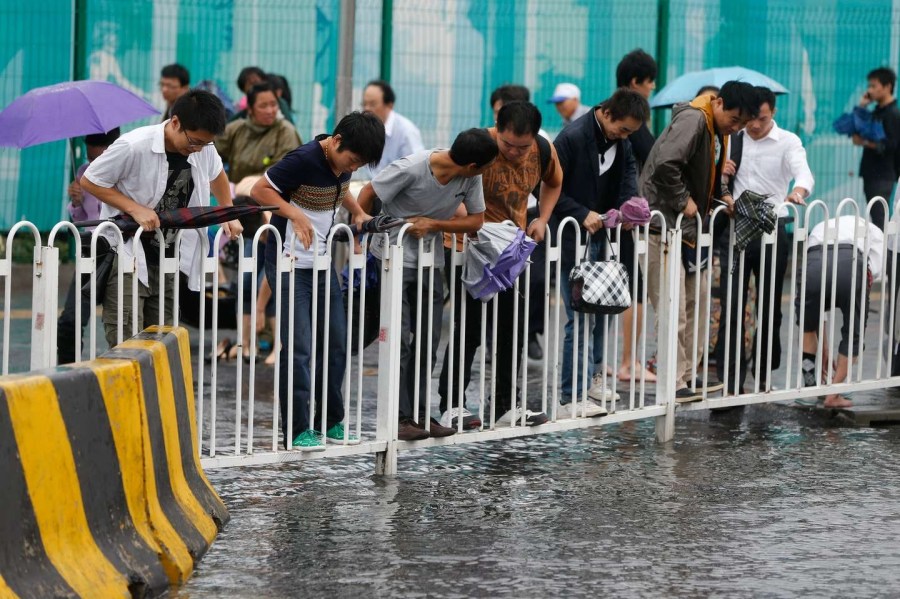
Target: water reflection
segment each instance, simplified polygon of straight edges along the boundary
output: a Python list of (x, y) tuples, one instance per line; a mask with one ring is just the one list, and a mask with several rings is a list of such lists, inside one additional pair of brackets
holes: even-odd
[(231, 509), (233, 519), (177, 597), (392, 596), (464, 597), (473, 596), (765, 596), (885, 596), (897, 592), (900, 573), (897, 446), (900, 430), (841, 428), (817, 415), (763, 405), (711, 418), (699, 412), (678, 418), (675, 442), (664, 447), (654, 443), (652, 422), (632, 423), (601, 429), (417, 452), (401, 457), (399, 478), (373, 477), (371, 458), (260, 468), (211, 471), (210, 477)]

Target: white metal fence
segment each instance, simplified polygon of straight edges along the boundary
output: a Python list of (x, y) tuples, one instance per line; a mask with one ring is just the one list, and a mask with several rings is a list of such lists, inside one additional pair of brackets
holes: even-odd
[[(657, 212), (649, 225), (616, 235), (634, 235), (634, 266), (659, 282), (659, 305), (650, 307), (646, 286), (639, 295), (637, 281), (631, 280), (632, 298), (647, 306), (642, 326), (631, 311), (631, 351), (625, 361), (644, 365), (655, 350), (658, 382), (647, 383), (640, 368), (627, 382), (617, 378), (625, 316), (575, 315), (572, 332), (572, 387), (560, 388), (565, 312), (560, 290), (568, 283), (563, 267), (562, 232), (569, 230), (578, 238), (575, 256), (584, 256), (584, 233), (571, 217), (560, 223), (551, 242), (548, 229), (543, 264), (531, 263), (516, 281), (512, 320), (512, 330), (499, 330), (499, 297), (480, 305), (479, 347), (471, 385), (463, 390), (463, 368), (447, 379), (446, 402), (456, 409), (467, 407), (482, 420), (477, 430), (465, 431), (460, 417), (455, 435), (414, 441), (397, 440), (401, 385), (412, 385), (414, 413), (425, 412), (420, 425), (429, 430), (431, 417), (439, 418), (434, 387), (446, 351), (451, 374), (463, 358), (468, 315), (455, 276), (448, 277), (449, 297), (441, 327), (431, 327), (435, 307), (426, 294), (465, 261), (466, 250), (448, 249), (449, 263), (438, 269), (442, 247), (431, 247), (408, 236), (406, 226), (376, 265), (380, 280), (379, 296), (364, 292), (370, 278), (366, 238), (350, 253), (346, 302), (320, 301), (318, 289), (331, 298), (338, 233), (350, 233), (346, 225), (334, 225), (324, 255), (316, 255), (310, 273), (295, 270), (293, 257), (280, 257), (274, 279), (275, 349), (285, 346), (268, 377), (257, 363), (256, 326), (244, 340), (242, 326), (244, 273), (250, 274), (251, 318), (257, 312), (258, 268), (264, 233), (282, 240), (273, 226), (265, 224), (253, 237), (251, 255), (239, 258), (237, 266), (237, 347), (249, 346), (250, 361), (230, 364), (203, 358), (214, 353), (220, 339), (220, 302), (199, 295), (199, 323), (194, 360), (200, 454), (205, 467), (236, 466), (374, 453), (378, 473), (396, 473), (398, 453), (411, 449), (533, 435), (654, 417), (659, 441), (673, 438), (675, 411), (719, 408), (900, 386), (894, 367), (896, 295), (886, 281), (897, 281), (897, 222), (890, 221), (880, 247), (880, 276), (870, 291), (865, 273), (873, 243), (864, 217), (853, 231), (857, 247), (847, 263), (838, 264), (841, 245), (832, 217), (861, 215), (856, 202), (847, 198), (832, 215), (820, 200), (803, 209), (789, 205), (793, 231), (789, 231), (787, 288), (764, 262), (779, 249), (779, 233), (762, 236), (755, 320), (768, 336), (757, 334), (751, 345), (745, 338), (743, 309), (734, 324), (727, 316), (742, 303), (744, 270), (751, 267), (744, 252), (734, 252), (734, 227), (725, 223), (722, 259), (735, 267), (720, 274), (721, 318), (718, 327), (702, 326), (699, 318), (679, 332), (679, 317), (687, 302), (694, 302), (706, 324), (713, 322), (711, 291), (701, 300), (701, 276), (710, 290), (714, 285), (714, 268), (703, 269), (683, 298), (680, 282), (683, 273), (681, 220), (670, 230)], [(13, 239), (29, 232), (35, 241), (31, 311), (31, 369), (53, 367), (56, 361), (58, 297), (70, 282), (59, 278), (59, 251), (52, 244), (64, 231), (76, 232), (70, 223), (59, 223), (44, 244), (35, 226), (23, 221), (11, 229), (0, 271), (4, 283), (3, 374), (9, 373), (12, 255)], [(309, 398), (320, 398), (320, 408), (308, 401), (310, 426), (324, 430), (328, 421), (329, 371), (343, 367), (341, 390), (345, 434), (333, 444), (304, 449), (284, 449), (284, 438), (294, 438), (295, 378), (295, 344), (281, 333), (283, 318), (292, 339), (302, 321), (292, 298), (309, 289)], [(513, 407), (543, 412), (550, 418), (545, 425), (527, 426), (524, 410), (502, 425), (496, 409), (498, 346), (507, 344), (503, 336), (513, 339), (509, 396)], [(819, 284), (815, 379), (809, 387), (803, 369), (806, 293), (815, 276)], [(76, 234), (75, 282), (89, 274), (91, 306), (96, 305), (97, 235), (110, 229), (119, 240), (122, 234), (110, 223), (96, 229), (85, 258)], [(161, 283), (158, 320), (163, 321), (163, 299), (172, 298), (174, 325), (179, 323), (178, 255), (159, 259), (159, 273), (176, 276), (173, 288)], [(204, 237), (201, 275), (218, 299), (221, 230), (211, 245)], [(538, 364), (526, 358), (533, 301), (540, 301), (544, 319), (543, 358)], [(679, 343), (690, 350), (690, 386), (696, 385), (699, 401), (677, 404)], [(120, 261), (112, 275), (118, 290), (118, 340), (138, 332), (135, 318), (129, 331), (123, 326), (122, 293), (124, 277), (138, 270), (134, 259)], [(825, 221), (823, 259), (817, 272), (808, 272), (808, 240), (813, 223)], [(840, 352), (836, 317), (839, 307), (849, 302), (849, 346)], [(366, 299), (379, 301), (377, 342), (364, 348), (365, 320), (376, 316)], [(607, 415), (586, 417), (593, 373), (597, 373), (598, 395)], [(401, 382), (402, 343), (414, 331), (411, 376)], [(713, 224), (697, 238), (697, 251), (713, 253), (720, 233)], [(86, 360), (98, 352), (96, 310), (89, 310)], [(593, 348), (586, 342), (596, 325), (604, 330), (602, 364), (593, 364)], [(724, 336), (724, 350), (717, 378), (710, 349), (713, 335)], [(404, 293), (413, 294), (416, 315), (407, 331), (403, 325)], [(659, 271), (650, 272), (650, 235), (659, 235)], [(286, 375), (286, 432), (281, 431), (279, 379)], [(831, 359), (839, 353), (857, 357), (842, 378)], [(769, 314), (781, 306), (786, 326), (776, 331), (772, 319), (763, 314), (767, 302)], [(81, 293), (77, 294), (75, 349), (81, 348)], [(751, 363), (752, 386), (745, 387), (737, 369), (741, 362)], [(530, 291), (533, 270), (544, 267), (544, 288)], [(784, 357), (777, 369), (772, 368), (774, 339), (780, 339)], [(415, 251), (419, 265), (404, 275), (403, 255)], [(342, 331), (342, 354), (320, 348), (332, 347), (332, 330)], [(837, 286), (845, 268), (859, 285)], [(132, 276), (132, 311), (137, 309), (138, 279)], [(723, 377), (725, 392), (710, 393), (708, 386)], [(440, 338), (436, 361), (429, 349)], [(866, 318), (866, 298), (871, 298), (871, 316)], [(453, 337), (458, 312), (459, 340)]]

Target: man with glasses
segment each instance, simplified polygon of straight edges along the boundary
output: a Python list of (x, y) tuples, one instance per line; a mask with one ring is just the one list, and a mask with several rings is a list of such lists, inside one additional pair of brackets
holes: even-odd
[(159, 86), (162, 97), (166, 103), (166, 107), (163, 113), (163, 122), (170, 118), (173, 105), (179, 98), (190, 90), (190, 76), (188, 70), (180, 64), (175, 63), (162, 67), (160, 74)]
[[(211, 192), (220, 205), (230, 206), (232, 202), (228, 181), (221, 160), (212, 144), (215, 137), (225, 130), (225, 111), (221, 101), (209, 92), (194, 90), (181, 96), (172, 107), (172, 118), (160, 124), (136, 129), (122, 136), (91, 164), (80, 181), (83, 189), (103, 202), (100, 218), (109, 218), (125, 212), (144, 229), (139, 245), (129, 238), (119, 248), (117, 237), (108, 231), (103, 234), (117, 253), (116, 260), (137, 257), (138, 293), (138, 314), (132, 314), (132, 274), (124, 274), (122, 291), (123, 339), (131, 335), (133, 317), (139, 330), (158, 319), (161, 294), (166, 298), (163, 306), (165, 323), (172, 323), (172, 293), (160, 293), (160, 255), (174, 256), (175, 230), (162, 230), (162, 245), (154, 231), (160, 226), (159, 213), (183, 207), (208, 205)], [(206, 229), (189, 229), (183, 234), (180, 250), (180, 270), (187, 275), (190, 290), (199, 291), (202, 284), (199, 274), (203, 255), (199, 245)], [(111, 347), (117, 344), (118, 279), (111, 274), (103, 300), (103, 319), (106, 337)], [(229, 238), (236, 239), (243, 229), (238, 220), (222, 225)], [(176, 282), (173, 275), (165, 276), (165, 289), (171, 290)], [(117, 266), (114, 261), (111, 272), (116, 273)]]

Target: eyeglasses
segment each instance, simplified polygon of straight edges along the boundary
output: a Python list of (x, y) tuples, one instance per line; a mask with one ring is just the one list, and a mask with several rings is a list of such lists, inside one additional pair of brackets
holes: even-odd
[(202, 148), (206, 146), (210, 146), (214, 145), (214, 141), (206, 142), (198, 141), (193, 139), (187, 135), (186, 130), (182, 129), (183, 134), (188, 142), (188, 148)]

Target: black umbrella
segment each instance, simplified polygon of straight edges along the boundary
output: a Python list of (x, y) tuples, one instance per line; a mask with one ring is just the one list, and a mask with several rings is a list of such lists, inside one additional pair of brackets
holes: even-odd
[[(199, 228), (243, 218), (264, 211), (275, 211), (278, 207), (247, 205), (238, 206), (211, 206), (189, 207), (159, 212), (160, 228), (165, 229), (178, 229)], [(133, 218), (123, 213), (107, 219), (76, 222), (72, 224), (78, 227), (94, 227), (106, 222), (112, 222), (124, 233), (135, 233), (140, 226)]]

